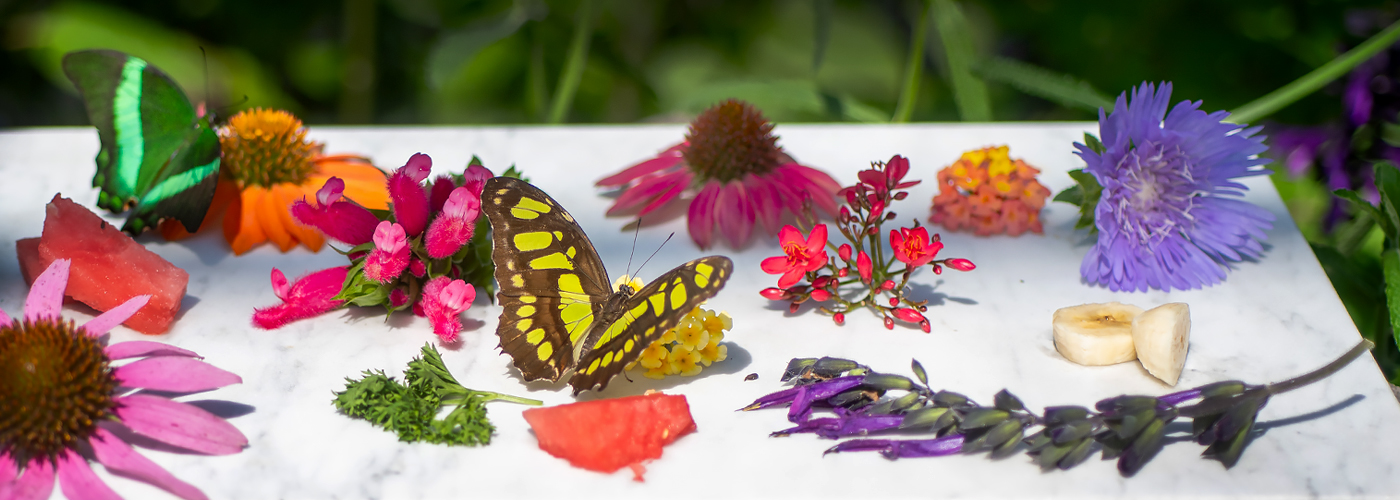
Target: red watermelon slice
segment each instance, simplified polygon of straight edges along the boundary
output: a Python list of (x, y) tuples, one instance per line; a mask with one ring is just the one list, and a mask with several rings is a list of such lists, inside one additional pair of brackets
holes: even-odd
[(18, 240), (16, 246), (24, 279), (30, 284), (54, 260), (64, 258), (72, 260), (66, 295), (100, 311), (106, 311), (137, 295), (152, 294), (149, 303), (123, 324), (145, 334), (160, 334), (168, 331), (184, 295), (188, 281), (188, 273), (155, 254), (81, 205), (56, 195), (47, 207), (44, 229), (41, 237)]
[(522, 413), (536, 435), (540, 448), (554, 456), (569, 461), (573, 466), (611, 474), (624, 466), (631, 467), (638, 481), (642, 480), (643, 462), (662, 457), (662, 448), (680, 437), (697, 430), (684, 395), (653, 394), (575, 403), (551, 407), (526, 410)]

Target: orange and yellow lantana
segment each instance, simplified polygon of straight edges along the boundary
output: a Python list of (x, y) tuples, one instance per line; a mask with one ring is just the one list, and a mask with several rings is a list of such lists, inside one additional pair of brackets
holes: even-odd
[(1010, 159), (1007, 145), (967, 151), (955, 163), (937, 172), (939, 194), (933, 198), (931, 222), (942, 225), (951, 232), (969, 228), (981, 237), (1004, 232), (1014, 237), (1028, 231), (1040, 234), (1043, 230), (1039, 214), (1051, 192), (1035, 178), (1040, 171), (1020, 159)]

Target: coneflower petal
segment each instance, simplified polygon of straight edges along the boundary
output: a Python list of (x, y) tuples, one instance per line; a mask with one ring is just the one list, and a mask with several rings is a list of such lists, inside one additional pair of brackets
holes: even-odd
[(133, 431), (161, 442), (204, 454), (220, 455), (237, 453), (249, 444), (246, 437), (235, 427), (223, 419), (198, 407), (160, 397), (140, 393), (117, 398), (113, 412), (121, 422)]
[(716, 221), (715, 214), (715, 208), (717, 199), (722, 186), (717, 180), (709, 180), (700, 190), (690, 204), (687, 215), (687, 229), (694, 242), (702, 249), (710, 247), (713, 240), (713, 228)]
[(108, 430), (97, 427), (94, 438), (89, 440), (96, 459), (109, 470), (160, 488), (186, 500), (207, 500), (208, 497), (195, 487), (178, 479), (154, 462), (138, 453), (129, 445)]
[(45, 500), (51, 497), (54, 484), (55, 472), (49, 461), (45, 460), (30, 460), (22, 474), (9, 483), (0, 483), (0, 498), (4, 498), (16, 500)]
[(57, 478), (64, 496), (71, 499), (96, 500), (121, 500), (121, 497), (108, 486), (93, 472), (85, 459), (69, 448), (57, 456)]
[(637, 164), (611, 176), (602, 179), (596, 182), (596, 186), (609, 187), (622, 186), (628, 184), (637, 179), (673, 168), (679, 164), (683, 159), (679, 151), (682, 145), (675, 145), (656, 157)]

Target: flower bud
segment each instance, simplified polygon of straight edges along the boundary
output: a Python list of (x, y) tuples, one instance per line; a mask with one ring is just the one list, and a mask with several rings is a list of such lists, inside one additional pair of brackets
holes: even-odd
[(788, 298), (788, 293), (782, 289), (774, 287), (764, 289), (759, 294), (770, 300), (784, 300)]
[(908, 197), (908, 192), (906, 191), (900, 191), (896, 193), (895, 192), (894, 199), (897, 200), (903, 200)]
[(848, 205), (853, 207), (858, 205), (858, 199), (854, 190), (846, 190), (846, 200)]
[(800, 307), (800, 303), (796, 301), (795, 301), (790, 304), (789, 308), (789, 312), (792, 313), (796, 313)]
[(890, 297), (889, 300), (890, 306), (895, 307), (899, 305), (899, 298), (897, 297)]
[(891, 211), (887, 213), (885, 219), (888, 220), (894, 220), (897, 216), (896, 212)]
[(844, 324), (845, 317), (844, 313), (838, 313), (833, 314), (833, 321), (839, 326)]
[(848, 207), (843, 205), (840, 208), (837, 221), (842, 224), (849, 223), (851, 215)]
[(853, 248), (848, 244), (842, 244), (838, 249), (838, 255), (842, 261), (849, 261), (851, 257)]
[(919, 323), (920, 327), (924, 333), (931, 333), (931, 323), (926, 319)]
[(892, 330), (894, 329), (894, 319), (890, 317), (886, 316), (884, 319), (884, 325), (887, 329)]
[(968, 259), (956, 258), (945, 260), (945, 264), (949, 267), (964, 272), (976, 269), (976, 265)]
[(886, 290), (892, 290), (896, 287), (895, 283), (891, 280), (887, 280), (882, 284), (882, 288)]
[(942, 270), (942, 266), (938, 264), (932, 264), (932, 269), (935, 275), (941, 275)]
[(824, 289), (829, 285), (832, 280), (830, 276), (824, 275), (816, 277), (812, 284), (813, 288), (818, 289)]
[(823, 302), (828, 300), (832, 297), (831, 293), (824, 289), (814, 289), (811, 294), (811, 299), (819, 302)]
[(919, 323), (925, 321), (924, 316), (915, 309), (905, 307), (903, 308), (898, 308), (893, 311), (893, 314), (901, 320), (910, 323)]
[(844, 278), (848, 276), (849, 272), (848, 273), (848, 268), (840, 268), (837, 272), (837, 276), (840, 278)]

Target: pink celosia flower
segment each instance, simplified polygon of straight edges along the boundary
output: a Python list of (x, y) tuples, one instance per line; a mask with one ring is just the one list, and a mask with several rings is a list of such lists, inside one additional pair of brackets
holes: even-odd
[(312, 205), (301, 199), (291, 206), (291, 214), (301, 223), (318, 229), (331, 238), (353, 245), (359, 245), (370, 241), (379, 219), (368, 210), (350, 201), (342, 200), (342, 196), (345, 185), (342, 179), (331, 176), (317, 193), (317, 205)]
[(444, 343), (450, 343), (458, 340), (458, 333), (463, 329), (458, 316), (470, 307), (476, 296), (475, 288), (461, 280), (453, 280), (445, 276), (439, 276), (428, 281), (423, 289), (421, 299), (415, 307), (415, 311), (428, 318), (433, 325), (434, 331)]
[(477, 218), (480, 213), (481, 201), (478, 194), (472, 192), (470, 187), (460, 187), (453, 190), (439, 215), (434, 219), (425, 236), (424, 243), (429, 256), (435, 259), (440, 259), (453, 255), (472, 238)]
[(409, 297), (408, 293), (401, 289), (396, 289), (390, 292), (389, 299), (391, 307), (397, 308), (402, 307), (408, 303)]
[(645, 215), (679, 200), (688, 204), (687, 217), (689, 235), (702, 249), (712, 246), (716, 224), (733, 247), (741, 246), (748, 242), (756, 219), (770, 232), (778, 228), (783, 211), (799, 213), (805, 200), (810, 199), (815, 206), (834, 216), (837, 210), (834, 195), (840, 187), (828, 174), (797, 163), (778, 146), (770, 125), (759, 111), (746, 103), (730, 99), (706, 111), (692, 122), (685, 142), (667, 149), (654, 158), (640, 163), (599, 181), (598, 186), (625, 188), (607, 215)]
[(399, 224), (388, 221), (381, 221), (377, 227), (373, 239), (375, 246), (365, 261), (364, 272), (366, 278), (383, 283), (387, 283), (395, 279), (408, 267), (411, 253), (408, 243), (405, 229)]
[(816, 224), (805, 243), (799, 230), (791, 225), (784, 226), (779, 234), (782, 247), (786, 255), (767, 258), (761, 262), (761, 267), (767, 274), (781, 274), (777, 287), (787, 288), (799, 281), (806, 273), (818, 270), (827, 263), (828, 256), (825, 250), (827, 239), (827, 228), (825, 224)]
[(344, 302), (332, 299), (339, 293), (348, 273), (348, 265), (321, 270), (304, 276), (298, 279), (295, 284), (288, 285), (287, 280), (281, 271), (274, 268), (271, 273), (271, 277), (274, 293), (285, 303), (274, 306), (256, 309), (253, 318), (254, 325), (263, 329), (276, 329), (291, 322), (318, 316), (341, 306)]
[(483, 192), (485, 182), (494, 176), (493, 172), (479, 163), (471, 163), (463, 175), (463, 182), (462, 186), (467, 188), (479, 198)]
[(902, 228), (890, 231), (890, 242), (895, 258), (912, 268), (924, 265), (932, 261), (943, 247), (941, 241), (931, 241), (926, 228), (922, 227), (911, 228)]
[(399, 168), (388, 180), (388, 190), (390, 195), (392, 212), (398, 224), (402, 226), (408, 237), (413, 238), (421, 234), (427, 225), (430, 212), (430, 202), (421, 183), (428, 177), (433, 162), (428, 155), (417, 153), (412, 156), (404, 166)]
[(433, 183), (430, 188), (430, 208), (432, 212), (437, 212), (441, 211), (443, 206), (452, 192), (457, 187), (453, 179), (450, 176), (442, 175), (435, 178)]
[[(35, 281), (25, 304), (25, 315), (17, 322), (0, 310), (0, 374), (0, 396), (15, 413), (0, 421), (0, 436), (14, 437), (0, 442), (0, 499), (45, 499), (51, 496), (55, 478), (67, 498), (119, 498), (91, 469), (90, 459), (102, 464), (110, 473), (142, 481), (188, 500), (208, 498), (197, 488), (182, 481), (139, 453), (127, 442), (134, 436), (143, 447), (155, 442), (201, 454), (218, 455), (238, 453), (249, 444), (245, 436), (227, 421), (202, 409), (158, 394), (208, 391), (241, 382), (241, 377), (198, 360), (196, 353), (153, 341), (123, 342), (104, 346), (99, 337), (137, 312), (149, 299), (148, 294), (136, 297), (76, 328), (59, 315), (71, 265), (67, 259), (55, 260)], [(114, 368), (110, 361), (143, 358)], [(50, 421), (53, 413), (65, 415), (61, 421)], [(23, 367), (5, 365), (24, 362)]]

